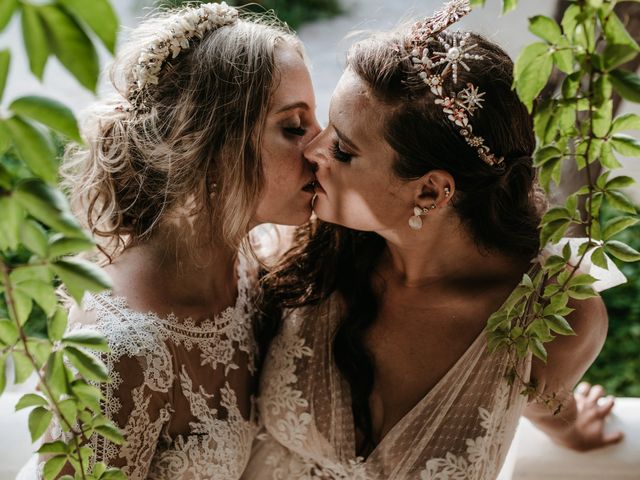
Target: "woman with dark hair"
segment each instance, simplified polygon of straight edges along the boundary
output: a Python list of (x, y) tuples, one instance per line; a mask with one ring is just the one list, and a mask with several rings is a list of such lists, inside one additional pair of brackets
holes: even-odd
[[(356, 44), (348, 53), (347, 68), (333, 95), (328, 127), (304, 150), (317, 175), (314, 209), (320, 221), (299, 231), (293, 249), (265, 279), (265, 316), (283, 320), (264, 360), (259, 407), (267, 433), (254, 449), (245, 478), (490, 479), (498, 474), (520, 417), (523, 412), (560, 444), (582, 450), (620, 441), (621, 433), (603, 433), (603, 422), (613, 406), (612, 398), (599, 401), (603, 390), (596, 386), (574, 398), (571, 390), (602, 347), (607, 327), (606, 311), (600, 297), (573, 303), (569, 319), (577, 335), (558, 338), (549, 345), (547, 365), (527, 357), (516, 361), (505, 351), (489, 352), (484, 327), (525, 274), (537, 272), (538, 227), (545, 204), (537, 186), (531, 155), (535, 146), (531, 117), (512, 89), (512, 62), (502, 49), (477, 34), (444, 30), (470, 9), (466, 1), (452, 1), (432, 17), (404, 31), (377, 36)], [(538, 390), (529, 403), (520, 381), (507, 382), (506, 373), (514, 367), (523, 380), (535, 380)], [(564, 404), (559, 416), (534, 399), (554, 394)], [(263, 330), (264, 344), (277, 332)], [(525, 324), (534, 312), (525, 311)]]

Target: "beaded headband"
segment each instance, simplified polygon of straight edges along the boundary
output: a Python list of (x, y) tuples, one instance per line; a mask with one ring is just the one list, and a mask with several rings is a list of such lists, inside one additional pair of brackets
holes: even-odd
[(207, 3), (194, 8), (188, 8), (170, 18), (170, 22), (167, 28), (157, 34), (157, 38), (142, 51), (132, 71), (132, 80), (128, 99), (134, 110), (139, 111), (144, 111), (148, 109), (144, 104), (144, 88), (150, 84), (157, 84), (159, 80), (158, 76), (163, 66), (168, 59), (177, 57), (180, 52), (189, 48), (191, 40), (196, 38), (201, 39), (205, 33), (223, 26), (235, 23), (238, 17), (238, 11), (224, 3)]
[[(451, 0), (431, 16), (413, 25), (410, 40), (412, 48), (410, 55), (414, 70), (421, 81), (427, 85), (436, 97), (435, 103), (441, 107), (447, 118), (457, 126), (468, 145), (475, 148), (480, 158), (490, 166), (501, 167), (504, 161), (504, 157), (496, 157), (485, 143), (483, 138), (474, 134), (469, 119), (475, 111), (482, 108), (484, 93), (471, 83), (467, 83), (466, 87), (457, 92), (443, 92), (444, 79), (451, 73), (453, 82), (457, 84), (459, 67), (470, 70), (465, 59), (481, 60), (484, 56), (470, 53), (478, 44), (468, 44), (470, 33), (444, 32), (445, 29), (470, 12), (471, 8), (468, 0)], [(433, 44), (443, 47), (444, 52), (431, 50)], [(432, 69), (445, 65), (441, 73), (431, 73)]]

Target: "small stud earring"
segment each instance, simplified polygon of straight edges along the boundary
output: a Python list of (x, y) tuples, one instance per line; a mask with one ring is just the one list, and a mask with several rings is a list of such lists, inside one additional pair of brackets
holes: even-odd
[(411, 229), (415, 230), (419, 230), (423, 227), (423, 222), (421, 217), (426, 214), (430, 210), (427, 208), (422, 208), (418, 206), (414, 206), (414, 210), (413, 211), (414, 215), (410, 217), (408, 222)]
[(447, 187), (444, 188), (445, 196), (447, 198), (448, 198), (450, 194), (450, 189)]

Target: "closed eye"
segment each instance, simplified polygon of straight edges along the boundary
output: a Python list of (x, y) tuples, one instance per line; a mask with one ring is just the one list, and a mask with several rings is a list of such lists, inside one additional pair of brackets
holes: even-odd
[(284, 129), (287, 133), (298, 136), (302, 136), (301, 137), (305, 135), (307, 130), (301, 127), (288, 127), (284, 128)]
[(331, 148), (331, 152), (334, 158), (338, 161), (345, 163), (350, 162), (354, 156), (340, 149), (338, 141), (334, 141)]

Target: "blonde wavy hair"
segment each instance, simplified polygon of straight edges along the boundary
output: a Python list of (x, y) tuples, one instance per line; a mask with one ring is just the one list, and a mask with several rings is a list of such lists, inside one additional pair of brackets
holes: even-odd
[(220, 238), (233, 247), (239, 246), (249, 229), (263, 183), (261, 148), (265, 120), (273, 94), (279, 82), (275, 53), (277, 45), (291, 45), (304, 58), (301, 42), (271, 15), (242, 14), (235, 23), (212, 30), (165, 64), (160, 72), (158, 84), (145, 87), (147, 112), (139, 112), (131, 108), (126, 99), (131, 95), (133, 69), (143, 49), (185, 9), (155, 13), (134, 30), (116, 58), (110, 70), (110, 79), (117, 93), (97, 102), (84, 113), (82, 132), (86, 145), (74, 145), (67, 149), (62, 166), (63, 187), (68, 192), (74, 211), (96, 237), (100, 248), (109, 258), (151, 237), (168, 215), (185, 218), (198, 227), (195, 239), (202, 242), (202, 235)]

